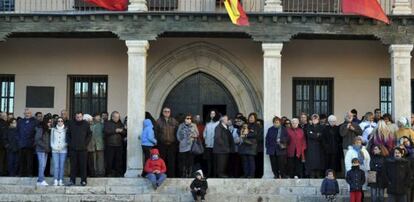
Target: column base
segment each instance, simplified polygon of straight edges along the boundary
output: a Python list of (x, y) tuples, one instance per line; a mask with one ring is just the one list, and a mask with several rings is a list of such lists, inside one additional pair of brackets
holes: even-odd
[(128, 11), (133, 11), (144, 12), (148, 11), (148, 8), (146, 4), (144, 3), (136, 4), (135, 2), (134, 4), (130, 4), (128, 7)]
[(280, 5), (266, 5), (264, 8), (264, 12), (283, 12), (283, 7)]
[(141, 177), (142, 171), (144, 170), (140, 169), (127, 169), (127, 170), (124, 175), (125, 178), (134, 178)]

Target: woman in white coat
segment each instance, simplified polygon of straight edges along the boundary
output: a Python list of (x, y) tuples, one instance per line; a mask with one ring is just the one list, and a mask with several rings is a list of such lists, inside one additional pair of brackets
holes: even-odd
[[(360, 169), (362, 169), (365, 173), (366, 178), (370, 169), (370, 156), (365, 146), (362, 145), (363, 140), (361, 136), (356, 136), (358, 137), (355, 137), (353, 145), (348, 146), (348, 150), (345, 156), (345, 168), (347, 173), (350, 169), (351, 171), (352, 163), (352, 159), (354, 158), (358, 158), (360, 163)], [(366, 182), (363, 187), (364, 190), (367, 190), (367, 179)]]

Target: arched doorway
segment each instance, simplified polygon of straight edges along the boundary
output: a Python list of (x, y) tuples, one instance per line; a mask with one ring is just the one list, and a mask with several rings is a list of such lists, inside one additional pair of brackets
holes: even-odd
[(174, 117), (181, 114), (191, 113), (193, 115), (201, 115), (204, 121), (208, 115), (208, 112), (212, 109), (217, 109), (220, 113), (228, 115), (233, 118), (238, 111), (237, 105), (232, 95), (220, 81), (213, 77), (203, 72), (198, 72), (191, 75), (179, 82), (169, 93), (163, 105), (171, 108)]

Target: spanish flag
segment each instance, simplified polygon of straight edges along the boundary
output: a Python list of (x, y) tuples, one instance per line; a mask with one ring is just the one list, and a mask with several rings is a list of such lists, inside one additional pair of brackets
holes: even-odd
[(240, 26), (249, 26), (249, 21), (247, 16), (239, 0), (225, 0), (224, 3), (226, 9), (233, 24)]
[(128, 4), (128, 0), (84, 0), (85, 2), (93, 4), (99, 7), (103, 8), (107, 10), (114, 11), (123, 11), (127, 10)]
[(342, 9), (344, 14), (356, 14), (372, 18), (383, 22), (387, 24), (391, 24), (387, 16), (381, 6), (377, 0), (343, 0), (342, 3)]

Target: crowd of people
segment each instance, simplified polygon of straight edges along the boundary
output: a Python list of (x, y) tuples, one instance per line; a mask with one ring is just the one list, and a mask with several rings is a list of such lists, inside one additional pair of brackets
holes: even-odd
[[(358, 169), (362, 170), (367, 180), (375, 174), (378, 179), (374, 181), (365, 180), (361, 189), (366, 189), (367, 185), (371, 186), (372, 196), (381, 198), (384, 194), (384, 188), (388, 188), (388, 195), (401, 194), (401, 190), (406, 190), (405, 197), (412, 198), (414, 186), (410, 181), (405, 184), (409, 189), (393, 188), (395, 178), (403, 180), (414, 180), (414, 149), (412, 141), (414, 137), (413, 124), (414, 116), (409, 119), (401, 116), (395, 124), (390, 114), (382, 114), (379, 109), (366, 113), (359, 121), (356, 109), (345, 114), (344, 121), (340, 123), (334, 115), (329, 116), (314, 114), (309, 116), (303, 112), (298, 118), (273, 117), (273, 126), (265, 130), (263, 124), (256, 113), (251, 113), (246, 117), (240, 113), (231, 118), (212, 109), (204, 123), (200, 115), (181, 114), (174, 118), (170, 108), (164, 107), (160, 118), (156, 121), (150, 113), (146, 112), (141, 139), (144, 169), (142, 174), (152, 181), (154, 188), (158, 187), (166, 177), (191, 177), (196, 170), (201, 170), (209, 178), (240, 178), (260, 178), (263, 174), (263, 151), (269, 156), (274, 178), (323, 178), (326, 169), (348, 179), (348, 175), (358, 163)], [(44, 179), (45, 175), (53, 174), (55, 186), (64, 185), (63, 176), (69, 173), (70, 177), (69, 185), (75, 185), (77, 176), (81, 176), (81, 185), (87, 185), (87, 177), (121, 177), (125, 171), (125, 159), (127, 128), (126, 119), (122, 123), (120, 113), (116, 112), (90, 115), (77, 112), (71, 121), (66, 110), (62, 110), (60, 116), (37, 112), (34, 117), (29, 109), (25, 109), (23, 117), (15, 118), (5, 113), (0, 113), (0, 174), (12, 176), (32, 176), (38, 172), (38, 185), (48, 185)], [(403, 176), (387, 171), (407, 167), (408, 174)], [(49, 172), (51, 166), (54, 172)], [(53, 165), (49, 166), (52, 159)]]
[[(72, 185), (76, 185), (76, 177), (81, 177), (81, 186), (86, 186), (87, 182), (87, 176), (92, 177), (121, 177), (125, 171), (126, 136), (127, 128), (121, 120), (119, 112), (113, 111), (109, 120), (108, 113), (96, 114), (93, 116), (77, 112), (72, 120), (65, 109), (61, 111), (61, 115), (43, 114), (37, 111), (33, 117), (30, 109), (24, 109), (24, 116), (15, 118), (5, 113), (0, 113), (0, 174), (3, 176), (16, 176), (27, 177), (38, 176), (37, 185), (46, 186), (49, 184), (45, 181), (45, 176), (54, 176), (54, 186)], [(68, 183), (64, 183), (63, 179), (65, 174), (71, 177)]]

